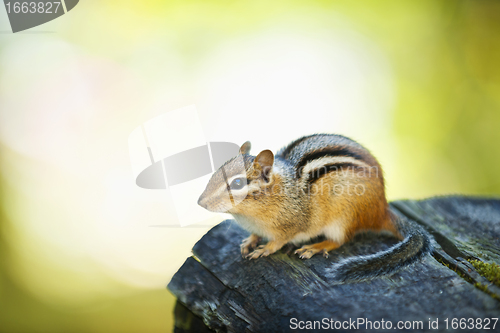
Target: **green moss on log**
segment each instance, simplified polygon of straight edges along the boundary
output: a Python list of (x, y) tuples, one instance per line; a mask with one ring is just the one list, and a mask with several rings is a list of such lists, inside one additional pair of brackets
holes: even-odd
[(484, 277), (497, 286), (500, 287), (500, 265), (486, 263), (478, 260), (469, 260), (469, 261), (474, 267), (478, 273)]

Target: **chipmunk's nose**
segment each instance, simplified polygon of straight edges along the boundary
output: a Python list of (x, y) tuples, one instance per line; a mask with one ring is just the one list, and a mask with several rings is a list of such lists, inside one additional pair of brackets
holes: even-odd
[(197, 204), (206, 209), (207, 208), (206, 205), (206, 201), (204, 197), (203, 196), (202, 194), (199, 198)]

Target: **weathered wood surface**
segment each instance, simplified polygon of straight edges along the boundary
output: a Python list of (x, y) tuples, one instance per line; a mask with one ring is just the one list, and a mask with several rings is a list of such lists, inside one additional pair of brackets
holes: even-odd
[[(285, 249), (268, 257), (250, 261), (242, 259), (239, 253), (239, 243), (249, 234), (230, 219), (211, 229), (193, 248), (193, 257), (189, 257), (172, 279), (168, 287), (178, 300), (176, 311), (176, 332), (202, 332), (202, 329), (224, 332), (289, 332), (294, 325), (291, 319), (299, 321), (320, 321), (324, 318), (349, 322), (364, 318), (373, 322), (391, 321), (393, 329), (387, 330), (371, 328), (373, 332), (393, 331), (398, 321), (422, 321), (424, 331), (451, 331), (450, 323), (453, 318), (500, 318), (500, 303), (494, 296), (500, 296), (499, 288), (494, 286), (476, 272), (466, 259), (477, 258), (490, 263), (500, 263), (500, 200), (462, 197), (442, 197), (420, 201), (398, 201), (391, 204), (393, 210), (425, 226), (435, 239), (433, 254), (389, 277), (383, 276), (367, 282), (338, 284), (332, 284), (325, 275), (325, 268), (342, 259), (354, 255), (374, 253), (388, 248), (397, 241), (390, 236), (371, 234), (358, 235), (354, 240), (331, 252), (329, 258), (315, 256), (308, 260), (302, 260)], [(477, 289), (470, 281), (488, 285), (488, 293)], [(440, 263), (437, 258), (468, 277), (469, 282), (449, 268)], [(438, 329), (429, 329), (429, 318), (432, 322), (439, 318)], [(444, 320), (449, 319), (449, 325), (447, 330)], [(365, 330), (367, 326), (362, 325), (358, 328)], [(494, 331), (500, 330), (500, 322)]]

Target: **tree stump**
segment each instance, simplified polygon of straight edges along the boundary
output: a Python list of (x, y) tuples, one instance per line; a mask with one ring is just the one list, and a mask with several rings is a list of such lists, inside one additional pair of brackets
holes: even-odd
[(391, 202), (391, 209), (422, 225), (432, 235), (434, 248), (432, 254), (390, 276), (382, 276), (366, 282), (350, 283), (333, 283), (325, 276), (325, 269), (334, 263), (351, 256), (375, 253), (388, 248), (398, 241), (390, 235), (366, 233), (358, 235), (350, 242), (331, 252), (328, 259), (318, 255), (308, 260), (301, 260), (287, 247), (272, 255), (254, 261), (241, 258), (239, 244), (248, 234), (232, 220), (226, 220), (209, 231), (193, 248), (193, 256), (188, 258), (169, 283), (168, 288), (178, 299), (175, 312), (176, 332), (259, 332), (322, 331), (329, 329), (340, 331), (351, 331), (358, 329), (370, 332), (397, 331), (400, 327), (434, 332), (460, 330), (462, 326), (477, 331), (489, 327), (489, 332), (500, 331), (500, 325), (494, 318), (500, 318), (500, 288), (488, 280), (475, 269), (470, 260), (476, 259), (488, 264), (500, 264), (500, 200), (481, 198), (455, 196), (434, 198), (420, 201), (410, 200)]

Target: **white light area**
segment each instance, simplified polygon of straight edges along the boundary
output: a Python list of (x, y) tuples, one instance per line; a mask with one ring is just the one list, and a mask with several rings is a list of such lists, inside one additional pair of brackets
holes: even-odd
[(202, 222), (212, 218), (214, 214), (204, 209), (197, 204), (198, 199), (205, 188), (212, 174), (208, 174), (208, 175), (180, 184), (169, 187), (168, 191), (170, 192), (178, 219), (181, 226), (186, 226)]
[(20, 243), (11, 243), (12, 256), (16, 257), (16, 281), (45, 301), (57, 300), (69, 304), (90, 300), (103, 294), (124, 291), (117, 287), (117, 282), (141, 288), (162, 288), (190, 253), (192, 246), (208, 228), (155, 228), (151, 225), (179, 225), (169, 192), (143, 189), (136, 187), (128, 152), (128, 136), (133, 129), (158, 114), (146, 107), (150, 100), (148, 87), (124, 67), (108, 60), (88, 56), (73, 46), (49, 36), (27, 35), (3, 45), (0, 61), (0, 142), (13, 152), (1, 165), (12, 203), (6, 203), (6, 210)]
[(146, 121), (144, 125), (145, 130), (145, 134), (151, 146), (155, 161), (196, 147), (202, 146), (207, 144), (195, 105), (191, 105), (164, 113)]
[[(156, 162), (173, 155), (196, 147), (203, 146), (207, 144), (195, 105), (189, 106), (169, 111), (149, 119), (131, 132), (128, 139), (128, 144), (131, 163), (134, 177), (137, 177), (141, 172), (152, 164), (151, 159)], [(151, 157), (148, 151), (149, 147), (151, 150)]]
[[(48, 156), (61, 156), (70, 153), (67, 148), (71, 147), (77, 139), (78, 131), (77, 127), (84, 126), (89, 115), (93, 108), (82, 110), (81, 102), (90, 100), (88, 89), (83, 84), (74, 68), (77, 54), (73, 48), (67, 44), (57, 40), (42, 37), (38, 39), (22, 39), (18, 42), (7, 45), (1, 54), (0, 63), (2, 73), (0, 106), (0, 137), (3, 142), (12, 148), (24, 154), (48, 160)], [(60, 72), (65, 69), (64, 73)]]
[(125, 130), (129, 133), (132, 127), (129, 121), (141, 118), (137, 111), (141, 109), (141, 99), (148, 92), (138, 84), (139, 80), (131, 75), (129, 71), (108, 60), (88, 56), (72, 45), (53, 38), (40, 35), (36, 37), (27, 36), (4, 46), (0, 59), (0, 69), (2, 76), (0, 91), (0, 140), (12, 149), (30, 157), (42, 160), (66, 171), (78, 174), (86, 172), (99, 172), (93, 168), (104, 170), (104, 165), (94, 164), (98, 158), (103, 162), (110, 162), (108, 152), (119, 144), (123, 144), (121, 134)]
[[(134, 180), (141, 172), (152, 164), (150, 155), (148, 149), (148, 144), (145, 137), (143, 127), (139, 126), (133, 130), (130, 134), (128, 138), (128, 143), (129, 153), (132, 171), (133, 172)], [(160, 158), (154, 158), (155, 163)]]
[[(15, 227), (19, 242), (10, 244), (13, 255), (19, 263), (14, 268), (18, 282), (45, 301), (73, 305), (91, 300), (103, 294), (116, 294), (122, 292), (112, 280), (142, 288), (161, 288), (189, 255), (194, 242), (206, 232), (206, 228), (153, 228), (152, 225), (178, 225), (173, 207), (166, 191), (154, 191), (141, 189), (135, 186), (128, 168), (111, 169), (103, 182), (88, 181), (60, 171), (54, 176), (52, 166), (34, 162), (29, 165), (15, 163), (3, 168), (10, 177), (6, 180), (9, 187), (16, 186), (17, 190), (6, 202), (8, 218), (16, 223)], [(206, 220), (205, 223), (215, 224), (218, 220)]]
[(204, 93), (198, 106), (207, 137), (211, 140), (223, 140), (240, 143), (251, 140), (254, 154), (263, 149), (275, 150), (302, 135), (322, 132), (343, 134), (367, 140), (384, 133), (378, 132), (388, 128), (391, 116), (394, 92), (391, 72), (386, 60), (372, 43), (349, 30), (310, 30), (303, 26), (285, 26), (268, 31), (264, 31), (229, 42), (219, 48), (205, 61), (198, 90)]

